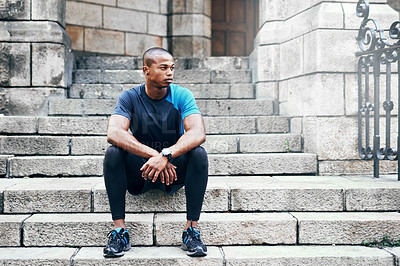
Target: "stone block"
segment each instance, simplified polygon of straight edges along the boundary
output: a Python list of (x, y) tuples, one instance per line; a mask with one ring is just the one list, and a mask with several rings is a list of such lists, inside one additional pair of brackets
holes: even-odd
[(102, 71), (99, 69), (92, 69), (84, 70), (78, 69), (73, 72), (73, 80), (75, 84), (87, 84), (100, 83)]
[(0, 16), (2, 19), (13, 20), (28, 20), (30, 19), (31, 11), (30, 13), (31, 7), (31, 1), (29, 0), (3, 0), (0, 4)]
[(2, 154), (27, 155), (69, 155), (69, 138), (65, 137), (33, 136), (0, 136), (0, 149), (2, 152)]
[(239, 145), (241, 153), (257, 153), (266, 152), (270, 153), (275, 152), (301, 152), (302, 149), (301, 144), (301, 136), (292, 134), (256, 134), (254, 135), (248, 135), (240, 136), (240, 143)]
[(66, 1), (64, 0), (34, 0), (36, 1), (32, 1), (32, 20), (46, 20), (55, 21), (62, 25), (65, 29), (66, 20), (65, 22), (66, 6)]
[(301, 117), (292, 117), (290, 120), (290, 132), (293, 134), (301, 134), (303, 133), (302, 126), (302, 121), (303, 121)]
[[(369, 18), (374, 19), (378, 22), (382, 30), (388, 30), (392, 23), (399, 20), (399, 13), (393, 9), (389, 5), (375, 4), (370, 4), (369, 11)], [(359, 18), (355, 13), (357, 3), (343, 3), (344, 17), (345, 29), (351, 29), (358, 30), (362, 22), (362, 18)], [(376, 27), (371, 23), (367, 25), (371, 25), (374, 29)], [(387, 33), (384, 34), (389, 37)]]
[(285, 133), (289, 132), (289, 121), (288, 117), (280, 116), (270, 116), (268, 117), (257, 117), (257, 127), (258, 133)]
[[(116, 260), (118, 264), (123, 266), (136, 265), (140, 266), (151, 265), (193, 265), (206, 266), (223, 265), (223, 257), (218, 247), (208, 247), (208, 255), (202, 258), (188, 257), (184, 251), (177, 247), (133, 247), (130, 252), (126, 252), (124, 256)], [(81, 266), (81, 265), (90, 266), (101, 266), (109, 265), (110, 261), (105, 259), (102, 255), (102, 248), (94, 247), (83, 247), (74, 259), (74, 265)]]
[(297, 38), (296, 38), (284, 43), (280, 47), (280, 70), (281, 68), (280, 75), (281, 73), (280, 79), (283, 80), (294, 77), (304, 75), (304, 58), (303, 43), (304, 41), (302, 36)]
[(85, 31), (85, 51), (90, 52), (94, 52), (110, 54), (124, 54), (125, 50), (125, 33), (121, 32), (106, 30), (86, 28)]
[(172, 52), (174, 56), (183, 57), (202, 57), (211, 56), (211, 41), (209, 38), (196, 36), (189, 37), (172, 37)]
[[(7, 172), (8, 159), (13, 156), (11, 155), (0, 155), (0, 176), (6, 176)], [(2, 211), (2, 204), (0, 204), (0, 214)], [(2, 202), (2, 192), (0, 196), (1, 197), (1, 201), (0, 202)]]
[(399, 12), (400, 12), (400, 3), (394, 0), (388, 0), (387, 3), (388, 1), (388, 5)]
[[(324, 71), (329, 72), (354, 72), (356, 69), (357, 63), (357, 59), (354, 54), (359, 50), (355, 36), (357, 36), (357, 31), (353, 30), (331, 30), (329, 29), (325, 30), (319, 29), (304, 35), (304, 72), (305, 74)], [(333, 53), (331, 49), (327, 49), (327, 47), (335, 47)]]
[(116, 6), (117, 2), (117, 0), (85, 0), (85, 2), (93, 3), (98, 4), (112, 6)]
[(71, 140), (71, 154), (74, 155), (104, 155), (106, 150), (110, 145), (107, 141), (106, 137), (73, 137)]
[(11, 248), (5, 247), (0, 249), (0, 260), (3, 264), (8, 265), (14, 265), (18, 266), (29, 265), (35, 266), (48, 265), (66, 266), (70, 265), (70, 260), (76, 251), (76, 248), (52, 248), (34, 247), (30, 248), (18, 247)]
[(256, 121), (255, 117), (204, 117), (204, 120), (207, 134), (230, 134), (234, 133), (238, 134), (239, 133), (256, 133)]
[(8, 115), (48, 115), (48, 107), (47, 105), (50, 98), (55, 97), (64, 97), (65, 93), (66, 93), (64, 89), (52, 88), (7, 88), (1, 89), (0, 87), (0, 95), (3, 94), (3, 99), (0, 99), (1, 113)]
[(328, 179), (324, 181), (320, 180), (314, 181), (293, 179), (295, 180), (277, 180), (276, 178), (252, 176), (251, 182), (243, 182), (243, 178), (231, 179), (229, 183), (231, 191), (231, 211), (310, 211), (344, 211), (344, 205), (343, 200), (344, 194), (344, 189), (338, 185), (329, 183)]
[[(369, 161), (361, 160), (357, 159), (359, 160), (348, 160), (344, 161), (345, 167), (345, 173), (350, 174), (364, 174), (368, 175), (373, 176), (373, 161)], [(380, 161), (379, 166), (381, 175), (382, 174), (396, 174), (398, 170), (398, 166), (396, 162), (394, 161)]]
[(270, 45), (268, 46), (259, 46), (251, 53), (250, 58), (250, 66), (252, 70), (253, 68), (252, 75), (252, 82), (269, 81), (274, 81), (279, 79), (280, 75), (280, 45)]
[(225, 256), (226, 264), (230, 266), (253, 265), (314, 265), (318, 266), (329, 265), (364, 265), (368, 266), (381, 265), (389, 266), (393, 265), (392, 255), (380, 249), (356, 246), (251, 246), (245, 247), (222, 247)]
[(76, 26), (72, 26), (68, 25), (66, 28), (66, 31), (69, 36), (70, 36), (71, 40), (71, 46), (73, 50), (83, 51), (84, 47), (84, 28), (82, 27)]
[(210, 18), (204, 15), (200, 14), (176, 14), (170, 17), (172, 21), (172, 36), (202, 36), (210, 38), (211, 36), (211, 22)]
[[(198, 58), (197, 66), (198, 68), (202, 68), (212, 70), (222, 70), (226, 71), (243, 69), (244, 70), (248, 70), (249, 68), (249, 61), (247, 57), (229, 56), (230, 57), (224, 56), (214, 56), (212, 57), (207, 57), (199, 59)], [(194, 68), (195, 62), (193, 62), (196, 59), (192, 59), (191, 69), (192, 68)]]
[(95, 178), (78, 178), (44, 179), (40, 178), (28, 179), (23, 179), (18, 179), (15, 185), (9, 187), (4, 189), (4, 213), (25, 213), (48, 212), (53, 213), (62, 212), (66, 213), (81, 212), (91, 212), (91, 189), (102, 180)]
[[(167, 194), (160, 190), (155, 189), (139, 195), (134, 196), (127, 192), (126, 195), (126, 212), (186, 212), (186, 200), (184, 187), (173, 194)], [(228, 211), (229, 197), (229, 188), (224, 184), (219, 184), (210, 179), (204, 198), (202, 209), (204, 211), (217, 211), (221, 212)], [(94, 205), (94, 212), (109, 212), (109, 203), (105, 188), (104, 181), (93, 189)]]
[(197, 103), (199, 109), (204, 116), (235, 116), (258, 115), (271, 115), (274, 113), (273, 102), (269, 100), (227, 100), (198, 100)]
[(30, 80), (31, 76), (30, 73), (31, 69), (30, 64), (31, 62), (30, 57), (31, 49), (29, 43), (12, 43), (14, 44), (6, 43), (0, 43), (0, 86), (30, 86)]
[(39, 123), (38, 130), (39, 134), (57, 134), (61, 135), (65, 134), (72, 135), (106, 135), (107, 131), (107, 125), (108, 119), (104, 117), (83, 118), (77, 117), (39, 117)]
[(281, 153), (279, 154), (242, 154), (238, 155), (234, 154), (224, 155), (209, 155), (209, 175), (239, 175), (262, 174), (276, 174), (317, 173), (316, 156), (315, 154), (303, 154)]
[(206, 70), (181, 70), (174, 73), (174, 82), (179, 83), (210, 83), (210, 71)]
[(344, 79), (342, 74), (317, 74), (315, 75), (304, 76), (297, 78), (288, 80), (281, 82), (279, 87), (280, 95), (287, 95), (287, 102), (288, 104), (286, 112), (282, 113), (283, 115), (298, 116), (332, 115), (344, 115), (345, 110), (344, 93)]
[(1, 215), (0, 218), (1, 229), (0, 230), (0, 236), (1, 246), (9, 246), (7, 247), (16, 246), (20, 246), (20, 228), (21, 224), (25, 219), (29, 217), (28, 215)]
[(70, 25), (84, 26), (93, 27), (102, 27), (102, 21), (103, 17), (102, 12), (102, 6), (98, 5), (88, 4), (89, 3), (70, 1), (66, 1), (66, 23)]
[(147, 33), (150, 34), (160, 36), (167, 36), (167, 16), (165, 15), (155, 14), (149, 13), (147, 18), (148, 22), (148, 24), (147, 22), (148, 28)]
[[(99, 246), (104, 245), (104, 234), (112, 229), (112, 222), (110, 214), (35, 214), (24, 222), (24, 246), (59, 246), (63, 247), (72, 246)], [(125, 219), (133, 245), (153, 245), (153, 214), (127, 214)], [(47, 229), (52, 228), (52, 230)]]
[(149, 12), (160, 13), (160, 4), (158, 0), (149, 0), (144, 2), (140, 2), (128, 0), (118, 0), (118, 7), (122, 7), (125, 8), (138, 10), (145, 11)]
[[(201, 221), (198, 226), (201, 233), (202, 240), (206, 245), (261, 244), (294, 244), (296, 241), (296, 221), (289, 213), (248, 213), (244, 214), (240, 213), (203, 213), (201, 216)], [(181, 228), (186, 218), (186, 214), (157, 214), (155, 217), (155, 232), (157, 245), (178, 245), (181, 241)]]
[(163, 14), (169, 14), (168, 7), (169, 4), (167, 3), (170, 1), (166, 0), (160, 0), (160, 13)]
[(101, 72), (100, 77), (100, 83), (108, 83), (127, 84), (139, 84), (144, 83), (145, 80), (144, 75), (142, 70), (106, 70), (103, 72)]
[(13, 177), (36, 176), (101, 176), (103, 173), (103, 156), (98, 157), (94, 156), (83, 156), (85, 157), (77, 156), (38, 156), (34, 157), (18, 157), (10, 159), (10, 176)]
[(32, 46), (32, 85), (36, 86), (40, 86), (67, 87), (68, 83), (68, 70), (66, 61), (68, 60), (67, 49), (64, 45), (59, 44), (45, 43), (33, 43)]
[(84, 113), (84, 102), (83, 100), (71, 99), (57, 98), (53, 98), (55, 99), (50, 99), (49, 104), (49, 115), (60, 115), (64, 114), (73, 115), (83, 115)]
[(255, 89), (253, 84), (232, 84), (230, 87), (230, 93), (229, 98), (234, 99), (251, 99), (255, 98)]
[(131, 55), (140, 56), (148, 49), (154, 47), (160, 47), (163, 45), (162, 42), (162, 38), (158, 36), (153, 36), (144, 34), (140, 34), (126, 33), (126, 54)]
[[(123, 91), (127, 89), (124, 85), (120, 84), (73, 84), (70, 88), (69, 94), (71, 98), (80, 98), (87, 99), (85, 98), (104, 99), (114, 99), (118, 98)], [(135, 87), (134, 85), (129, 87)]]
[(270, 99), (275, 101), (279, 99), (280, 101), (279, 90), (279, 83), (277, 82), (257, 82), (255, 86), (255, 98), (258, 99)]
[(185, 2), (187, 1), (183, 0), (172, 0), (171, 7), (172, 5), (172, 13), (184, 13), (186, 12), (185, 7)]
[(38, 118), (34, 117), (12, 116), (0, 116), (0, 133), (5, 134), (10, 134), (8, 133), (15, 134), (28, 134), (37, 133), (37, 128)]
[(207, 136), (207, 138), (206, 142), (202, 144), (202, 147), (206, 150), (208, 154), (229, 153), (237, 153), (238, 149), (239, 137), (234, 135), (213, 135), (211, 136)]
[(233, 83), (251, 83), (252, 81), (251, 71), (249, 70), (239, 70), (233, 71), (213, 70), (211, 73), (211, 83), (228, 83), (232, 84)]
[(319, 174), (322, 175), (343, 175), (345, 172), (345, 162), (343, 161), (320, 161), (318, 162), (319, 168)]
[(147, 29), (147, 14), (143, 12), (122, 9), (120, 8), (104, 7), (104, 16), (103, 21), (105, 29), (109, 29), (123, 31), (129, 31), (141, 33), (146, 33)]
[(298, 220), (299, 244), (360, 244), (364, 241), (368, 242), (379, 239), (389, 233), (391, 237), (398, 238), (400, 235), (399, 225), (400, 223), (400, 214), (396, 213), (362, 212), (363, 213), (347, 212), (342, 212), (338, 213), (291, 213)]
[[(230, 88), (229, 84), (189, 84), (183, 83), (185, 84), (180, 84), (182, 87), (187, 88), (192, 92), (196, 100), (197, 99), (207, 99), (214, 98), (216, 99), (225, 98), (225, 99), (230, 97)], [(178, 73), (179, 71), (175, 72)]]
[(113, 70), (134, 70), (141, 69), (142, 64), (138, 65), (141, 60), (137, 57), (133, 56), (117, 56), (113, 55), (113, 56), (102, 55), (100, 56), (76, 56), (76, 69), (87, 69), (92, 70), (90, 69)]

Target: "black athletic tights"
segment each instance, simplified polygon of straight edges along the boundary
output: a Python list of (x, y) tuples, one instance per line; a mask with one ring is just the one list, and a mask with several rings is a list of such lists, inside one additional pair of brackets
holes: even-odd
[(168, 193), (172, 193), (185, 185), (187, 220), (198, 221), (201, 210), (208, 179), (208, 161), (206, 151), (201, 147), (197, 147), (185, 154), (171, 160), (171, 163), (177, 167), (177, 180), (171, 185), (167, 186), (161, 183), (160, 176), (154, 184), (149, 180), (145, 180), (141, 177), (141, 173), (140, 169), (147, 159), (131, 154), (116, 146), (110, 146), (106, 152), (104, 162), (104, 173), (105, 183), (110, 205), (113, 220), (121, 219), (125, 219), (125, 196), (127, 189), (132, 195), (137, 195), (145, 192), (150, 189), (158, 188)]

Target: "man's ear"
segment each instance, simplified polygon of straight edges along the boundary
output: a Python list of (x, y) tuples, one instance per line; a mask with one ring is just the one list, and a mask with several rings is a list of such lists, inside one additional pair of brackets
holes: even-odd
[(143, 66), (142, 70), (143, 68), (143, 72), (145, 75), (149, 75), (149, 67), (147, 66)]

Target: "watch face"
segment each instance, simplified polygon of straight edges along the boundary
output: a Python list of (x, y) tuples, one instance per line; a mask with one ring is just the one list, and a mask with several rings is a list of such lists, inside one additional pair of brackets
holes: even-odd
[(162, 154), (163, 156), (167, 156), (171, 154), (171, 150), (167, 148), (166, 148), (162, 150)]

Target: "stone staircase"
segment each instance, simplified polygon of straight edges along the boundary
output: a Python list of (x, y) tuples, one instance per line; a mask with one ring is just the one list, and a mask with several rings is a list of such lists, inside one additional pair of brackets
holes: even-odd
[(378, 180), (367, 177), (334, 177), (318, 176), (316, 155), (302, 153), (302, 135), (290, 133), (290, 118), (278, 116), (274, 101), (256, 100), (247, 58), (228, 57), (199, 59), (177, 58), (176, 83), (191, 89), (204, 116), (207, 132), (207, 141), (204, 145), (209, 154), (210, 176), (200, 223), (203, 241), (209, 246), (209, 255), (204, 258), (189, 258), (178, 247), (185, 218), (185, 205), (184, 188), (173, 195), (166, 195), (157, 190), (135, 197), (127, 195), (127, 223), (133, 239), (133, 249), (120, 259), (107, 260), (102, 257), (102, 247), (106, 242), (106, 234), (112, 226), (107, 197), (102, 176), (102, 162), (104, 153), (108, 145), (105, 138), (108, 116), (112, 111), (119, 93), (144, 81), (140, 68), (141, 60), (135, 57), (77, 57), (73, 83), (66, 98), (51, 98), (48, 104), (48, 117), (0, 117), (0, 176), (9, 178), (0, 178), (0, 264), (13, 265), (217, 265), (398, 265), (400, 249), (383, 250), (359, 246), (363, 242), (381, 238), (387, 233), (394, 237), (400, 237), (399, 193), (400, 185), (391, 175)]

